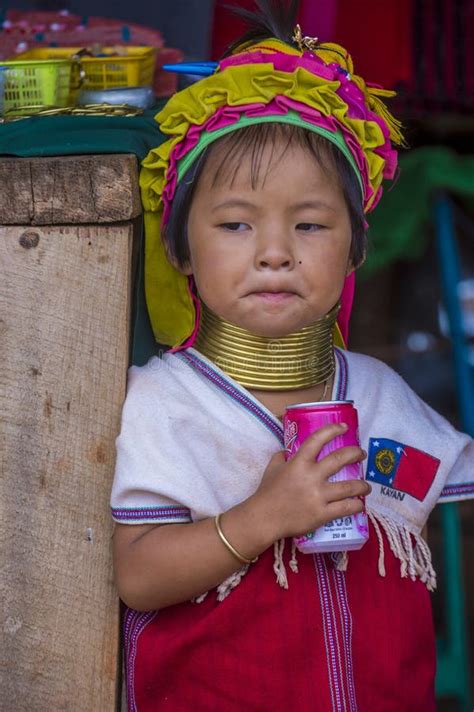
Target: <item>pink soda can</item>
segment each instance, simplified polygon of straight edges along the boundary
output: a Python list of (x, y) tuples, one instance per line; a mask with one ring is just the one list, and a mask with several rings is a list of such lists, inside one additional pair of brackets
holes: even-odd
[[(311, 434), (324, 426), (335, 423), (346, 423), (348, 427), (345, 433), (337, 436), (323, 447), (316, 460), (320, 460), (336, 449), (348, 446), (359, 446), (358, 415), (352, 401), (331, 401), (324, 402), (297, 404), (287, 408), (283, 418), (285, 451), (286, 460), (291, 459), (296, 453), (304, 440)], [(317, 553), (359, 550), (368, 539), (368, 524), (366, 512), (362, 512), (349, 516), (342, 517), (327, 523), (316, 530), (295, 538), (297, 548), (304, 553)], [(329, 479), (332, 481), (340, 481), (364, 478), (361, 463), (354, 463), (345, 466)]]

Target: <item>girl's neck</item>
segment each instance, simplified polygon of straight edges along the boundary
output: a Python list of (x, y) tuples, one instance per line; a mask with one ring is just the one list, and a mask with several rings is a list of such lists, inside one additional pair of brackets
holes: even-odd
[(201, 324), (195, 344), (196, 348), (236, 381), (248, 389), (264, 402), (264, 397), (257, 394), (268, 394), (267, 400), (272, 400), (272, 395), (277, 393), (295, 402), (311, 393), (313, 398), (318, 395), (322, 398), (330, 397), (332, 381), (335, 368), (335, 361), (333, 345), (333, 331), (340, 305), (338, 304), (326, 315), (313, 324), (299, 331), (280, 338), (259, 337), (222, 319), (213, 313), (203, 304)]
[(331, 400), (334, 381), (334, 373), (325, 383), (308, 388), (290, 391), (274, 392), (249, 389), (253, 396), (263, 404), (274, 415), (281, 420), (286, 408), (291, 405), (302, 403), (311, 403)]

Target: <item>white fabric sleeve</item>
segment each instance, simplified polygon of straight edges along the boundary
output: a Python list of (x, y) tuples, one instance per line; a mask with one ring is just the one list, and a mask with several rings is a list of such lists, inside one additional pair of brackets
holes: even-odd
[(165, 399), (160, 391), (159, 382), (148, 370), (147, 366), (139, 368), (132, 365), (128, 373), (128, 389), (122, 413), (121, 430), (116, 442), (117, 457), (111, 497), (112, 518), (117, 522), (125, 524), (164, 523), (182, 523), (191, 521), (190, 509), (180, 503), (180, 491), (170, 476), (173, 466), (173, 445), (164, 437), (163, 424), (167, 418)]
[(447, 478), (445, 485), (439, 497), (439, 502), (451, 502), (474, 498), (474, 440), (470, 439), (466, 436), (466, 440), (464, 446), (459, 455)]

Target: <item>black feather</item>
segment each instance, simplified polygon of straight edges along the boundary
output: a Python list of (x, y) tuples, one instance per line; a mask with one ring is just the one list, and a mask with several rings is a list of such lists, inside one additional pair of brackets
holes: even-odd
[(247, 42), (256, 42), (271, 38), (276, 38), (290, 44), (296, 23), (300, 0), (255, 0), (258, 10), (254, 12), (234, 6), (225, 6), (231, 11), (245, 21), (248, 27), (245, 33), (229, 46), (224, 56), (228, 56), (239, 46)]

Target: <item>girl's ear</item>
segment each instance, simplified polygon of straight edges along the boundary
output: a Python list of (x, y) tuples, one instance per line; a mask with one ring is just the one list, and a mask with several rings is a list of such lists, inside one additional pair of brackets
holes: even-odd
[(364, 252), (364, 254), (360, 260), (355, 266), (351, 259), (350, 261), (349, 259), (348, 265), (346, 271), (346, 277), (353, 273), (356, 269), (358, 269), (365, 263), (366, 259), (366, 255)]
[(185, 262), (184, 264), (180, 264), (174, 255), (172, 254), (166, 241), (163, 241), (166, 257), (169, 263), (178, 271), (182, 274), (186, 276), (192, 276), (193, 272), (190, 261)]
[(188, 261), (183, 265), (179, 266), (175, 265), (178, 270), (182, 274), (186, 276), (190, 276), (193, 274), (193, 270), (190, 262)]
[(189, 276), (193, 275), (193, 269), (190, 262), (188, 261), (183, 264), (178, 263), (175, 258), (169, 258), (170, 263), (174, 266), (176, 270), (180, 272), (182, 275)]

